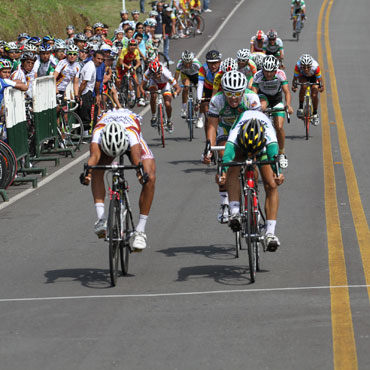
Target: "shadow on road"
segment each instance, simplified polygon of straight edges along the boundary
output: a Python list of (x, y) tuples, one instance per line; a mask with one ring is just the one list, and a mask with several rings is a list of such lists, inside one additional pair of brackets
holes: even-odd
[(212, 265), (202, 265), (204, 266), (185, 267), (180, 269), (178, 273), (178, 278), (176, 281), (180, 282), (187, 281), (191, 279), (197, 279), (201, 278), (212, 279), (216, 282), (224, 285), (233, 286), (247, 285), (250, 284), (249, 268), (245, 266)]
[[(63, 269), (59, 270), (52, 270), (45, 272), (44, 276), (46, 277), (46, 284), (56, 283), (57, 282), (76, 281), (80, 282), (82, 286), (95, 289), (105, 289), (111, 287), (111, 283), (110, 279), (109, 270), (95, 269)], [(128, 274), (125, 278), (130, 277)]]
[(306, 137), (305, 136), (291, 135), (287, 135), (286, 134), (285, 139), (294, 140), (306, 140)]
[(282, 39), (283, 42), (296, 42), (298, 41), (294, 38), (289, 38), (285, 39)]
[(235, 259), (235, 248), (228, 244), (216, 244), (218, 245), (198, 246), (189, 246), (177, 247), (159, 250), (157, 252), (165, 254), (168, 257), (176, 257), (182, 255), (199, 255), (214, 259), (222, 260), (226, 260)]

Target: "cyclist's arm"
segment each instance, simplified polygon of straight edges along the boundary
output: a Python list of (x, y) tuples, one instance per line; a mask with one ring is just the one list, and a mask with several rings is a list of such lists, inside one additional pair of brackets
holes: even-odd
[(197, 100), (200, 101), (202, 97), (203, 93), (204, 85), (204, 80), (198, 80), (197, 93)]
[(78, 79), (77, 74), (73, 79), (73, 85), (74, 95), (77, 96), (79, 92), (79, 77)]
[(282, 84), (282, 89), (285, 95), (285, 99), (286, 105), (288, 109), (289, 114), (291, 114), (293, 113), (293, 109), (291, 105), (291, 94), (289, 89), (289, 85), (288, 84), (284, 84), (283, 86)]
[[(97, 165), (99, 161), (101, 156), (101, 152), (99, 144), (97, 143), (92, 142), (90, 145), (90, 156), (87, 163), (88, 166), (93, 166)], [(90, 183), (92, 175), (92, 169), (89, 169), (87, 175), (86, 177), (85, 175), (85, 185), (87, 185)]]
[(208, 112), (207, 118), (208, 116), (208, 122), (206, 135), (206, 139), (209, 140), (210, 140), (211, 145), (214, 146), (216, 145), (217, 130), (219, 121), (219, 117), (216, 115)]
[(175, 73), (175, 77), (174, 77), (177, 82), (179, 77), (179, 76), (181, 72), (179, 71), (181, 70), (176, 69)]
[[(222, 163), (225, 163), (230, 162), (234, 160), (235, 156), (236, 145), (234, 143), (227, 141), (225, 147), (225, 149), (224, 154), (222, 159)], [(222, 167), (222, 172), (223, 174), (227, 172), (228, 168), (229, 167)]]

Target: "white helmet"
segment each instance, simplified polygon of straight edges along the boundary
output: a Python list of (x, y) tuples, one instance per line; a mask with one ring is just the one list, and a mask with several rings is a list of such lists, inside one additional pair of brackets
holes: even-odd
[(66, 54), (71, 53), (76, 53), (80, 50), (79, 49), (75, 44), (71, 44), (69, 45), (68, 46), (66, 51), (68, 53)]
[(182, 53), (182, 54), (181, 58), (184, 63), (189, 63), (193, 61), (194, 57), (194, 53), (188, 50), (184, 50)]
[(117, 156), (125, 153), (129, 145), (129, 141), (126, 132), (125, 128), (119, 123), (112, 121), (105, 126), (102, 131), (101, 147), (104, 153), (109, 156), (113, 158)]
[(312, 66), (313, 62), (313, 58), (308, 54), (303, 54), (300, 58), (299, 60), (301, 65), (310, 66)]
[(224, 91), (235, 92), (243, 91), (247, 88), (248, 82), (246, 76), (242, 73), (238, 71), (234, 70), (227, 72), (222, 76), (221, 83), (221, 85)]
[(38, 49), (35, 45), (31, 44), (25, 44), (24, 49), (23, 47), (23, 52), (27, 52), (25, 51), (29, 52), (36, 53)]
[(265, 55), (260, 53), (256, 53), (252, 55), (253, 60), (256, 65), (258, 71), (262, 69), (262, 66)]
[(264, 57), (262, 65), (263, 70), (268, 71), (268, 72), (275, 71), (278, 69), (279, 65), (279, 61), (276, 57), (272, 55), (269, 55)]
[(236, 55), (237, 60), (244, 61), (248, 61), (250, 57), (251, 54), (249, 49), (239, 49)]
[(222, 71), (225, 73), (229, 71), (236, 70), (238, 69), (238, 66), (236, 60), (232, 58), (228, 58), (223, 61), (222, 62), (220, 66), (221, 71)]

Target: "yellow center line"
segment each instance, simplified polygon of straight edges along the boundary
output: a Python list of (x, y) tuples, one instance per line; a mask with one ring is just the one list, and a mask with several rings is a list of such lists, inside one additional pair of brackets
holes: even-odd
[[(328, 34), (326, 33), (325, 42), (327, 54), (330, 79), (332, 94), (332, 99), (337, 125), (338, 137), (345, 175), (349, 200), (354, 224), (360, 250), (366, 282), (368, 285), (370, 281), (370, 249), (368, 245), (370, 238), (370, 232), (365, 213), (363, 208), (356, 176), (350, 152), (339, 99), (330, 43)], [(329, 21), (327, 18), (325, 21), (325, 29), (327, 29)], [(333, 0), (331, 0), (327, 11), (329, 11), (333, 3)], [(370, 300), (370, 288), (368, 288), (368, 295)]]
[[(328, 251), (329, 267), (330, 285), (348, 285), (345, 260), (336, 192), (335, 174), (333, 162), (327, 102), (327, 92), (322, 92), (321, 98), (322, 136), (324, 179), (325, 203), (326, 220), (328, 240)], [(330, 289), (331, 301), (331, 313), (333, 345), (333, 355), (334, 369), (358, 369), (357, 357), (352, 320), (349, 293), (348, 288), (338, 290)], [(318, 58), (324, 78), (324, 62), (321, 38), (322, 34), (322, 21), (325, 8), (327, 4), (328, 0), (324, 0), (320, 10), (317, 28), (317, 36)], [(325, 17), (329, 18), (330, 13), (328, 10)], [(327, 28), (325, 28), (325, 36), (327, 36)]]

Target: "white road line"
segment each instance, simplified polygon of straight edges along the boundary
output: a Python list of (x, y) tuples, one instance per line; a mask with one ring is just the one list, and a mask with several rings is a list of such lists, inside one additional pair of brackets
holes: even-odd
[(16, 298), (0, 299), (0, 303), (23, 302), (49, 301), (70, 300), (102, 299), (125, 298), (145, 298), (168, 297), (184, 296), (207, 295), (223, 294), (242, 293), (280, 292), (293, 291), (316, 290), (343, 289), (358, 288), (369, 288), (369, 285), (350, 285), (346, 286), (324, 286), (302, 287), (271, 288), (253, 289), (220, 290), (216, 291), (205, 291), (185, 292), (167, 293), (135, 294), (102, 295), (84, 296), (72, 296), (50, 297)]
[[(8, 202), (4, 202), (0, 204), (0, 210), (5, 208), (36, 190), (40, 188), (51, 181), (55, 178), (63, 173), (76, 164), (80, 162), (84, 159), (88, 157), (89, 152), (85, 153), (85, 154), (71, 162), (43, 180), (39, 182), (38, 188), (34, 188), (28, 189), (22, 192), (11, 198)], [(214, 35), (204, 46), (197, 55), (196, 57), (199, 58), (209, 46), (218, 36), (226, 24), (232, 16), (237, 10), (246, 0), (241, 0), (235, 8), (231, 12), (228, 16), (222, 23)], [(150, 110), (150, 106), (148, 106), (138, 113), (143, 116)]]

